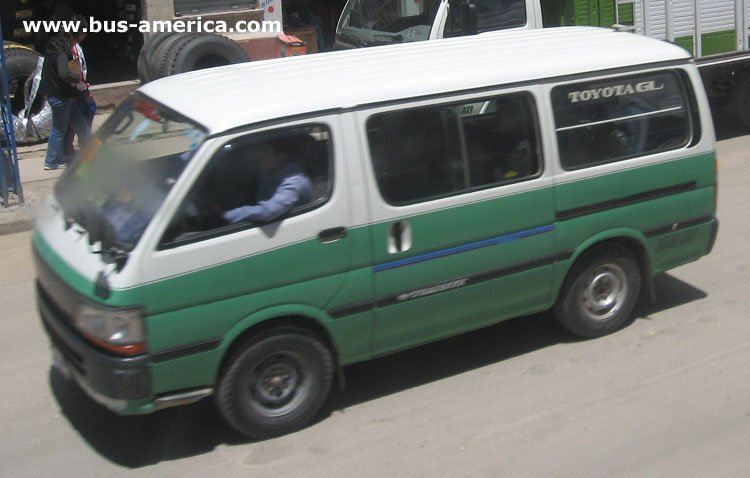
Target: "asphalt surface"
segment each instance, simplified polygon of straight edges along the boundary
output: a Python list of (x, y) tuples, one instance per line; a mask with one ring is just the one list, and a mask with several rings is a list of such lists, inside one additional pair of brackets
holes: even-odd
[(750, 136), (739, 136), (720, 142), (719, 236), (713, 254), (656, 278), (657, 301), (640, 304), (635, 322), (623, 331), (592, 341), (576, 341), (560, 329), (548, 313), (510, 321), (487, 329), (347, 368), (347, 390), (334, 392), (319, 420), (305, 430), (272, 440), (249, 443), (222, 423), (210, 400), (148, 416), (125, 418), (112, 415), (86, 398), (78, 388), (51, 371), (47, 341), (35, 312), (29, 232), (0, 235), (2, 333), (0, 337), (0, 363), (5, 391), (0, 407), (0, 476), (111, 477), (119, 476), (328, 477), (749, 477), (750, 471), (750, 320), (747, 307), (750, 272), (748, 205), (750, 201)]

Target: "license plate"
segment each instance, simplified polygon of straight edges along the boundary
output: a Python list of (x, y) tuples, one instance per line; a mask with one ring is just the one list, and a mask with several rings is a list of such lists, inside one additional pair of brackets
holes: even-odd
[(67, 380), (71, 379), (70, 365), (67, 360), (57, 348), (53, 346), (52, 349), (52, 366)]

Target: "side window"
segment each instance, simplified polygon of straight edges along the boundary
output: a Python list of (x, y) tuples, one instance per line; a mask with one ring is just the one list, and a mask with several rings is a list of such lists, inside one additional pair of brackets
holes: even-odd
[(584, 82), (555, 87), (552, 91), (552, 97), (561, 162), (564, 169), (573, 170), (683, 147), (687, 145), (693, 135), (699, 135), (691, 118), (691, 91), (687, 89), (681, 77), (674, 72), (660, 72), (650, 74)]
[(375, 114), (367, 121), (367, 132), (375, 175), (381, 195), (391, 205), (405, 205), (528, 179), (539, 175), (541, 161), (538, 125), (532, 96), (527, 94), (512, 94), (465, 103), (454, 103)]
[(162, 249), (189, 242), (193, 242), (273, 222), (314, 209), (326, 202), (331, 193), (333, 182), (331, 136), (325, 125), (311, 125), (259, 133), (233, 139), (222, 146), (200, 174), (171, 223), (162, 241)]
[[(524, 0), (470, 0), (476, 9), (478, 34), (480, 33), (511, 28), (521, 27), (525, 25), (527, 21), (526, 16), (526, 8)], [(450, 37), (461, 36), (463, 32), (462, 26), (464, 21), (461, 8), (450, 8), (443, 37)]]

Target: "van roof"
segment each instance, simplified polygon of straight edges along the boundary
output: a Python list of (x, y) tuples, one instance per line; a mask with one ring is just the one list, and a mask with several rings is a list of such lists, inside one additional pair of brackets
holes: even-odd
[(277, 118), (421, 96), (619, 68), (692, 58), (686, 50), (666, 42), (630, 33), (590, 27), (560, 27), (547, 29), (489, 33), (475, 36), (326, 53), (239, 64), (182, 74), (149, 83), (139, 89), (142, 93), (205, 126), (212, 133)]

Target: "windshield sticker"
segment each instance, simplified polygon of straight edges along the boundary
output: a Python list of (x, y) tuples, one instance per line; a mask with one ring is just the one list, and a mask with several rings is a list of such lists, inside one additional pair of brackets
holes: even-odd
[(586, 102), (603, 98), (608, 98), (652, 92), (660, 90), (664, 88), (664, 83), (657, 84), (657, 81), (644, 81), (646, 82), (630, 83), (610, 86), (570, 92), (568, 98), (570, 103)]

